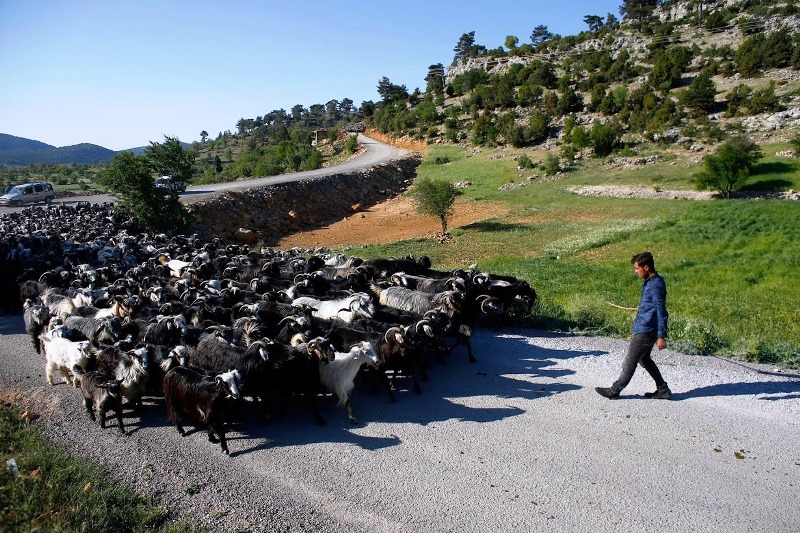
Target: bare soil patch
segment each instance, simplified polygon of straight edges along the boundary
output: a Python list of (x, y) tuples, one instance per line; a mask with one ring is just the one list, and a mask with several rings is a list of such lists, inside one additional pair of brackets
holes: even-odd
[[(437, 231), (441, 231), (441, 224), (438, 218), (420, 215), (408, 197), (399, 196), (353, 214), (336, 223), (317, 229), (293, 234), (282, 239), (276, 247), (283, 249), (295, 247), (310, 248), (323, 246), (328, 247), (338, 247), (371, 244), (378, 244), (433, 235)], [(461, 202), (457, 200), (454, 206), (454, 212), (449, 221), (449, 228), (453, 229), (483, 220), (507, 214), (511, 209), (507, 206), (499, 203), (479, 202)]]

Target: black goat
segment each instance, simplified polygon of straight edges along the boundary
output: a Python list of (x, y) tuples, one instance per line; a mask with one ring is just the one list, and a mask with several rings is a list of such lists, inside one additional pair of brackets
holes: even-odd
[(238, 385), (238, 372), (232, 371), (213, 377), (195, 369), (178, 366), (168, 371), (164, 377), (163, 387), (169, 420), (173, 422), (181, 436), (187, 436), (181, 420), (184, 415), (194, 421), (207, 426), (208, 440), (213, 443), (219, 442), (223, 453), (230, 455), (225, 435), (225, 399), (229, 396), (235, 399), (239, 398)]
[(105, 429), (106, 414), (110, 409), (115, 411), (120, 433), (125, 433), (122, 415), (123, 410), (122, 403), (121, 383), (108, 374), (96, 371), (86, 371), (78, 365), (74, 365), (72, 370), (76, 376), (80, 376), (80, 386), (84, 401), (84, 405), (91, 419), (99, 421), (101, 428)]

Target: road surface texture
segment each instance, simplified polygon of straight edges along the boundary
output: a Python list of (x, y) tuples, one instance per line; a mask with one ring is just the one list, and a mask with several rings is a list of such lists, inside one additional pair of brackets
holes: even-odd
[(472, 340), (478, 362), (470, 365), (461, 347), (445, 365), (433, 365), (418, 397), (400, 380), (396, 403), (389, 404), (383, 390), (373, 394), (365, 383), (357, 382), (352, 401), (359, 424), (349, 425), (344, 411), (329, 398), (323, 411), (327, 426), (316, 426), (309, 410), (297, 405), (267, 425), (260, 422), (250, 404), (244, 405), (229, 435), (230, 457), (197, 430), (182, 438), (167, 422), (162, 398), (148, 397), (140, 414), (126, 408), (124, 437), (111, 424), (105, 431), (86, 417), (78, 390), (64, 384), (46, 385), (42, 356), (35, 354), (18, 315), (0, 317), (0, 389), (40, 415), (35, 423), (45, 435), (74, 454), (103, 465), (131, 487), (155, 495), (165, 507), (210, 531), (375, 532), (652, 532), (794, 532), (800, 526), (800, 376), (794, 371), (664, 350), (655, 356), (674, 393), (673, 401), (644, 399), (643, 394), (655, 387), (640, 369), (620, 400), (607, 400), (594, 393), (594, 385), (608, 386), (616, 376), (627, 345), (624, 340), (550, 333), (533, 330), (480, 330)]

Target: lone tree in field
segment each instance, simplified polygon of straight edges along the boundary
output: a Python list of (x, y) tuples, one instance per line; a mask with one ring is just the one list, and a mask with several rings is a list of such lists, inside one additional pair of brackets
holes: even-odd
[(452, 215), (454, 202), (456, 197), (462, 194), (452, 183), (442, 180), (423, 178), (416, 181), (414, 187), (410, 193), (412, 199), (419, 213), (426, 215), (435, 216), (440, 219), (442, 226), (442, 232), (447, 234), (448, 222), (448, 218)]
[(738, 137), (725, 142), (714, 154), (706, 156), (703, 160), (704, 169), (696, 177), (696, 187), (701, 190), (716, 190), (726, 198), (730, 198), (731, 194), (743, 186), (747, 181), (751, 174), (756, 162), (763, 157), (762, 151), (753, 141), (745, 137)]
[(179, 194), (173, 190), (167, 190), (155, 187), (155, 178), (164, 175), (174, 176), (176, 181), (185, 182), (191, 178), (191, 163), (194, 159), (194, 151), (185, 151), (176, 138), (165, 137), (165, 143), (152, 143), (140, 156), (126, 150), (115, 156), (114, 160), (109, 167), (98, 176), (97, 181), (119, 200), (116, 208), (135, 217), (150, 230), (161, 231), (181, 231), (188, 225), (190, 218), (188, 211), (179, 201)]

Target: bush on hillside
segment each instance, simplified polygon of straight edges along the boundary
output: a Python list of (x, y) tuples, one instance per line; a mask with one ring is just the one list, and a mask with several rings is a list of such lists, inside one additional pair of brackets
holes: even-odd
[(701, 190), (715, 190), (726, 198), (730, 198), (732, 193), (746, 184), (756, 162), (764, 156), (761, 150), (753, 141), (745, 137), (737, 137), (723, 144), (714, 154), (707, 156), (703, 159), (703, 170), (696, 176), (695, 181), (697, 188)]

